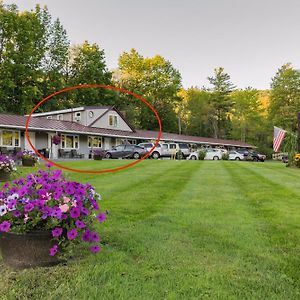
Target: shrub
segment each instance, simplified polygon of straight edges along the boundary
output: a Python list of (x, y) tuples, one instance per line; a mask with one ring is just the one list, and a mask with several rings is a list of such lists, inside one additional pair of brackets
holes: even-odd
[(222, 160), (229, 160), (229, 153), (227, 152), (225, 153), (223, 153), (222, 156)]
[(204, 159), (206, 155), (206, 154), (205, 150), (201, 150), (199, 151), (198, 152), (198, 159), (200, 160), (204, 160)]

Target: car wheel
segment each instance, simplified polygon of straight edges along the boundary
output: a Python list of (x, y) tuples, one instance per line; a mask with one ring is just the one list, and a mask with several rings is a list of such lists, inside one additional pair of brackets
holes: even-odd
[(190, 159), (193, 160), (197, 160), (197, 157), (194, 155), (192, 155)]
[(158, 159), (160, 156), (158, 152), (154, 152), (153, 154), (152, 152), (152, 158), (154, 159)]
[(236, 157), (235, 160), (240, 161), (240, 158), (238, 157)]
[(111, 153), (106, 153), (105, 158), (107, 159), (111, 159), (112, 156)]
[(139, 159), (140, 157), (139, 153), (135, 152), (133, 155), (134, 160), (135, 159)]
[(254, 162), (258, 162), (258, 160), (255, 156), (253, 159)]
[(214, 156), (213, 159), (214, 160), (219, 160), (219, 157), (218, 156)]

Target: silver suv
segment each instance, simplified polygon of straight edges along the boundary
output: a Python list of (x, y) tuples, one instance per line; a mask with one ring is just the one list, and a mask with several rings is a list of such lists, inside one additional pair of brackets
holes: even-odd
[[(162, 155), (162, 146), (159, 144), (158, 144), (150, 155), (151, 158), (157, 159), (161, 157)], [(150, 143), (151, 142), (147, 143), (141, 143), (137, 145), (141, 147), (142, 147), (148, 151), (149, 151), (154, 147), (155, 143)]]

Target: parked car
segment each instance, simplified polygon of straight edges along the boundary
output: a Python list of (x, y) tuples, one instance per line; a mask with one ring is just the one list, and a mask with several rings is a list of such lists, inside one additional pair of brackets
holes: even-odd
[(207, 160), (220, 160), (222, 159), (222, 155), (225, 153), (227, 153), (227, 150), (223, 149), (212, 148), (208, 148), (207, 150), (206, 148), (206, 155), (204, 159)]
[(187, 158), (189, 160), (198, 160), (199, 158), (198, 151), (195, 151), (191, 153), (190, 154)]
[(105, 158), (109, 159), (112, 158), (131, 158), (138, 159), (143, 156), (147, 153), (147, 150), (145, 148), (135, 145), (127, 144), (125, 145), (119, 145), (115, 147), (114, 147), (106, 152)]
[(180, 149), (182, 153), (183, 158), (185, 158), (189, 156), (191, 152), (190, 149), (189, 144), (187, 143), (178, 143)]
[(233, 151), (229, 151), (229, 160), (244, 160), (244, 155), (236, 151), (231, 150)]
[[(157, 159), (161, 157), (162, 155), (162, 148), (161, 144), (158, 144), (150, 155), (151, 158)], [(151, 150), (155, 144), (156, 143), (141, 143), (137, 145), (141, 147), (142, 147), (147, 150), (147, 152)]]
[[(204, 159), (207, 160), (221, 160), (224, 153), (227, 153), (227, 150), (223, 149), (211, 148), (207, 148), (209, 149), (205, 149), (206, 155)], [(187, 159), (194, 160), (198, 160), (198, 151), (195, 151), (190, 154)]]
[(249, 152), (249, 155), (252, 157), (252, 161), (256, 161), (257, 163), (257, 161), (264, 162), (266, 158), (266, 155), (260, 154), (254, 151), (250, 151), (252, 152)]
[(161, 146), (162, 146), (162, 150), (161, 154), (163, 157), (167, 157), (176, 156), (176, 155), (180, 150), (179, 144), (175, 143), (162, 143)]

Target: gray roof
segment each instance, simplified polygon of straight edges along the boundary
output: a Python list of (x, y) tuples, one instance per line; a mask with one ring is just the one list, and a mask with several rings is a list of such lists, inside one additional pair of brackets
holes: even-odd
[[(151, 140), (156, 140), (158, 135), (158, 131), (153, 131), (137, 130), (134, 132), (125, 131), (85, 126), (75, 122), (55, 120), (54, 119), (38, 118), (30, 118), (29, 125), (28, 127), (30, 130), (69, 133), (83, 134), (98, 135), (110, 137), (114, 137)], [(163, 132), (162, 135), (161, 140), (168, 141), (172, 141), (192, 143), (233, 146), (240, 147), (253, 147), (253, 146), (240, 141), (209, 138), (194, 136), (181, 135), (172, 133)], [(26, 116), (13, 115), (0, 113), (0, 128), (8, 128), (25, 129), (27, 118)]]

